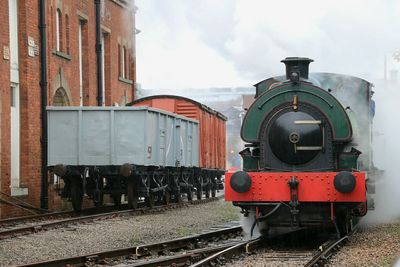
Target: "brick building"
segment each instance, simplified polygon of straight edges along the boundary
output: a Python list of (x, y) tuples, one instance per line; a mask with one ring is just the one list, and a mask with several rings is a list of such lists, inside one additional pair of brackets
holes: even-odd
[[(96, 50), (96, 2), (100, 4), (102, 57), (101, 71), (102, 105), (122, 105), (134, 99), (135, 85), (135, 32), (134, 19), (135, 7), (132, 0), (46, 0), (44, 9), (46, 16), (46, 29), (47, 89), (47, 105), (98, 105), (98, 88)], [(22, 210), (4, 202), (21, 200), (37, 207), (40, 207), (41, 183), (42, 176), (41, 143), (41, 53), (40, 49), (41, 39), (39, 26), (40, 8), (39, 0), (4, 0), (0, 9), (1, 22), (0, 27), (0, 155), (1, 162), (0, 173), (0, 217), (12, 216), (21, 212)], [(49, 179), (49, 198), (48, 205), (51, 210), (58, 207), (60, 201), (53, 191), (51, 178)]]

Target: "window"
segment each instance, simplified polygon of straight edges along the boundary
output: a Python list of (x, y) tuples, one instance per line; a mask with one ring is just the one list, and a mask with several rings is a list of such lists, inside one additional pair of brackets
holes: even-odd
[(57, 89), (53, 99), (53, 105), (56, 106), (69, 106), (70, 104), (68, 96), (64, 88), (62, 87), (61, 87)]
[(56, 12), (56, 49), (57, 51), (61, 51), (62, 49), (62, 30), (61, 32), (62, 26), (62, 15), (60, 9), (57, 9)]
[(11, 95), (10, 93), (11, 97), (11, 107), (16, 107), (16, 90), (15, 86), (11, 86)]
[(67, 54), (70, 54), (69, 36), (69, 19), (68, 15), (65, 15), (65, 19), (66, 31), (66, 50)]
[(121, 47), (118, 43), (118, 76), (120, 77), (122, 76), (121, 63)]
[(126, 49), (125, 52), (125, 78), (128, 79), (130, 78), (129, 71), (130, 73), (129, 57), (130, 57), (129, 50), (130, 49)]
[(105, 97), (106, 89), (106, 79), (105, 74), (106, 76), (105, 69), (105, 63), (106, 65), (105, 58), (105, 35), (106, 34), (102, 33), (101, 40), (101, 44), (102, 48), (101, 52), (102, 60), (102, 67), (101, 65), (102, 73), (102, 106), (105, 106), (105, 102), (106, 96)]
[(121, 76), (122, 78), (126, 78), (126, 61), (125, 63), (126, 59), (126, 50), (125, 45), (122, 50), (121, 63), (122, 63), (121, 68), (122, 71)]
[(78, 34), (78, 41), (79, 51), (78, 49), (79, 55), (79, 81), (80, 89), (79, 93), (80, 101), (80, 106), (83, 106), (83, 47), (82, 38), (83, 26), (83, 22), (81, 21), (79, 21)]

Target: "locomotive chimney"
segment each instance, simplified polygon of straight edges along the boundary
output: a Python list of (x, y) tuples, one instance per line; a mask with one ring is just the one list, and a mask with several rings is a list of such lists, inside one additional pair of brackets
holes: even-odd
[(314, 61), (313, 60), (308, 58), (298, 57), (288, 57), (281, 61), (285, 64), (286, 68), (286, 78), (292, 81), (299, 81), (301, 77), (303, 79), (308, 79), (309, 69), (309, 64)]

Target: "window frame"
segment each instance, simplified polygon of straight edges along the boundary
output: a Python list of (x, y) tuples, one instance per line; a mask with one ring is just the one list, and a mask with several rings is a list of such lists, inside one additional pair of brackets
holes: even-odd
[(56, 51), (62, 51), (62, 29), (61, 31), (62, 25), (62, 13), (60, 9), (58, 7), (56, 10)]

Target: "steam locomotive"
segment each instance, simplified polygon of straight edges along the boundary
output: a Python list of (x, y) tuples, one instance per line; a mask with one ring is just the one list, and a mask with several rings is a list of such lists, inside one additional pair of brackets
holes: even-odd
[(313, 73), (309, 76), (309, 64), (314, 60), (307, 58), (289, 57), (281, 61), (286, 65), (286, 75), (266, 79), (256, 84), (255, 100), (246, 113), (241, 128), (241, 137), (245, 143), (245, 149), (240, 152), (243, 162), (243, 170), (225, 174), (225, 199), (240, 207), (245, 216), (254, 216), (252, 231), (257, 224), (264, 235), (273, 227), (329, 227), (335, 229), (338, 236), (348, 233), (360, 217), (365, 215), (368, 209), (373, 209), (374, 181), (371, 144), (372, 134), (372, 119), (374, 112), (372, 84), (360, 78), (345, 75), (329, 73)]

